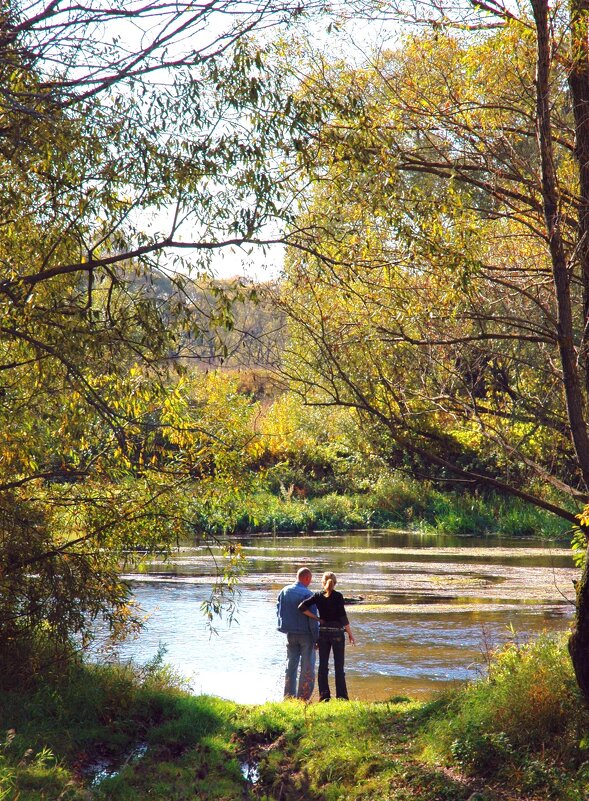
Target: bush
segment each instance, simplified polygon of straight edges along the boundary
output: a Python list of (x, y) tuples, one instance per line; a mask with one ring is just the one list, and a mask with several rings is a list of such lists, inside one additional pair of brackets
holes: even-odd
[(330, 529), (339, 528), (346, 529), (367, 527), (367, 515), (360, 508), (355, 496), (343, 496), (332, 493), (321, 498), (316, 499), (312, 505), (315, 521), (315, 527), (319, 529)]
[(396, 474), (387, 472), (380, 475), (374, 486), (366, 496), (366, 505), (370, 505), (377, 513), (390, 520), (397, 520), (401, 522), (410, 522), (414, 519), (418, 519), (426, 513), (427, 501), (433, 491), (429, 482), (420, 482), (402, 477)]
[(579, 746), (582, 732), (589, 730), (589, 718), (575, 681), (569, 657), (562, 641), (544, 636), (525, 646), (509, 645), (499, 652), (492, 661), (488, 677), (457, 692), (442, 709), (435, 712), (424, 736), (426, 751), (438, 758), (455, 762), (472, 773), (493, 775), (517, 764), (523, 777), (531, 784), (533, 780), (548, 780), (550, 762), (575, 764), (580, 758)]
[(450, 744), (450, 751), (455, 762), (462, 767), (480, 775), (489, 775), (497, 772), (514, 752), (513, 746), (505, 732), (484, 732), (481, 726), (468, 728)]
[(0, 645), (0, 691), (21, 690), (26, 688), (33, 690), (43, 681), (57, 681), (73, 667), (79, 663), (79, 653), (70, 639), (58, 639), (39, 631), (31, 633), (29, 637), (20, 637)]

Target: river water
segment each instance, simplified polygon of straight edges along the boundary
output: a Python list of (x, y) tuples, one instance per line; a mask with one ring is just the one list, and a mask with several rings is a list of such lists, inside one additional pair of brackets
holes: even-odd
[(285, 636), (276, 631), (275, 603), (279, 589), (293, 580), (299, 566), (307, 565), (315, 572), (311, 589), (319, 589), (320, 574), (327, 569), (337, 573), (339, 589), (347, 596), (366, 596), (362, 604), (347, 607), (357, 647), (346, 646), (346, 674), (351, 698), (386, 699), (398, 695), (425, 697), (434, 691), (481, 674), (491, 650), (508, 641), (523, 642), (540, 632), (566, 631), (572, 618), (574, 595), (572, 580), (578, 576), (567, 547), (542, 541), (429, 535), (399, 531), (371, 531), (288, 536), (257, 536), (241, 540), (246, 568), (240, 581), (237, 613), (231, 623), (226, 616), (214, 623), (218, 633), (211, 634), (200, 608), (210, 593), (220, 555), (204, 547), (184, 546), (167, 562), (151, 560), (142, 572), (127, 574), (135, 597), (149, 619), (139, 638), (120, 647), (120, 656), (145, 661), (153, 657), (161, 644), (167, 648), (165, 660), (189, 679), (194, 693), (210, 693), (241, 702), (254, 703), (281, 698), (285, 660)]

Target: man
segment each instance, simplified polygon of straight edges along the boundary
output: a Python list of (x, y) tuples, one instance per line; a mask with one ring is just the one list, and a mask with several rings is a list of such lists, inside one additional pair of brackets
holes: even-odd
[[(285, 673), (284, 698), (293, 697), (308, 701), (313, 693), (315, 678), (315, 644), (318, 639), (318, 624), (298, 610), (298, 605), (314, 594), (309, 588), (312, 578), (312, 572), (304, 566), (297, 571), (297, 582), (282, 589), (278, 597), (277, 606), (278, 630), (287, 634), (287, 664)], [(297, 676), (300, 668), (297, 688)]]

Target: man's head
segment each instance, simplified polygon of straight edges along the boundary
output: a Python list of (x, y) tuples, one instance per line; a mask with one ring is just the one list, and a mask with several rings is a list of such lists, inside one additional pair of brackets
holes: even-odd
[(297, 575), (297, 581), (305, 586), (308, 586), (311, 582), (312, 578), (312, 574), (310, 568), (303, 567), (298, 570)]

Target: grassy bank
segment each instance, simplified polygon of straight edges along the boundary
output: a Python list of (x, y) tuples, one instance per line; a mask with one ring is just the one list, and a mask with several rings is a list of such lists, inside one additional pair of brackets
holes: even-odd
[(319, 496), (301, 496), (294, 485), (281, 488), (278, 493), (267, 490), (260, 490), (240, 499), (232, 499), (230, 508), (218, 507), (213, 511), (204, 511), (197, 524), (204, 530), (216, 534), (225, 533), (228, 525), (234, 532), (294, 532), (320, 530), (340, 530), (395, 527), (412, 528), (445, 534), (468, 535), (531, 536), (561, 539), (570, 535), (570, 526), (559, 518), (518, 499), (494, 494), (476, 495), (452, 492), (440, 492), (427, 483), (387, 475), (375, 483), (370, 490), (352, 494), (330, 493)]
[(209, 697), (192, 697), (164, 670), (121, 667), (75, 669), (61, 682), (1, 695), (0, 724), (4, 739), (0, 750), (0, 799), (14, 801), (90, 801), (141, 801), (151, 799), (166, 801), (242, 801), (246, 799), (301, 801), (522, 801), (582, 801), (589, 790), (589, 717), (581, 704), (563, 645), (541, 638), (535, 645), (504, 650), (491, 664), (489, 677), (425, 704), (397, 698), (382, 703), (340, 702), (310, 705), (294, 702), (247, 707)]

